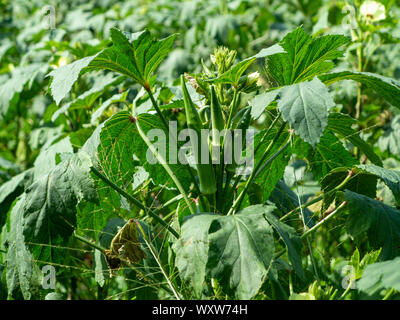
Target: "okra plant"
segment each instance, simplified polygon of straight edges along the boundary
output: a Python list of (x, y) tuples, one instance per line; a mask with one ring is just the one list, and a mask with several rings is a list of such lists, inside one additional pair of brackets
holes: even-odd
[[(148, 30), (132, 33), (116, 28), (111, 28), (109, 46), (54, 69), (46, 75), (54, 102), (51, 120), (61, 119), (72, 134), (56, 135), (40, 152), (33, 165), (1, 186), (0, 201), (6, 212), (1, 212), (0, 297), (14, 299), (38, 299), (54, 292), (65, 299), (69, 293), (68, 285), (76, 287), (76, 279), (58, 283), (54, 288), (43, 288), (42, 266), (70, 265), (80, 271), (73, 250), (87, 253), (94, 277), (81, 276), (86, 287), (95, 286), (94, 298), (225, 299), (342, 299), (372, 294), (387, 298), (399, 296), (400, 282), (389, 277), (399, 266), (400, 228), (400, 173), (382, 161), (382, 153), (366, 140), (360, 115), (368, 109), (363, 103), (369, 99), (394, 109), (400, 107), (400, 81), (367, 70), (369, 61), (358, 46), (354, 55), (360, 60), (356, 70), (336, 68), (352, 44), (371, 35), (365, 30), (350, 37), (338, 34), (310, 35), (301, 26), (287, 33), (279, 42), (261, 49), (257, 54), (239, 60), (236, 51), (220, 45), (193, 72), (183, 73), (171, 83), (160, 81), (158, 68), (174, 47), (179, 35), (156, 39)], [(334, 94), (343, 80), (353, 81), (358, 87), (356, 106), (347, 113)], [(327, 253), (320, 253), (319, 244), (325, 240), (338, 246), (356, 247), (348, 260), (323, 263), (329, 254), (342, 248), (322, 247)], [(116, 90), (95, 111), (90, 108), (106, 89)], [(389, 204), (376, 197), (377, 187), (391, 194), (394, 201)], [(94, 82), (77, 95), (84, 77), (92, 77)], [(345, 264), (355, 271), (349, 275), (340, 272)], [(309, 179), (297, 175), (306, 164)], [(312, 194), (307, 194), (309, 180), (312, 180)], [(291, 171), (295, 180), (287, 179)], [(350, 279), (343, 287), (343, 278)], [(121, 108), (109, 108), (118, 103)], [(120, 279), (127, 280), (122, 287)]]

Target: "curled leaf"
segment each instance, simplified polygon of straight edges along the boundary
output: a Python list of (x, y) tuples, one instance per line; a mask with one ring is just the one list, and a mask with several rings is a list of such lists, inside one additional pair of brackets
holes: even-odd
[[(138, 236), (137, 229), (136, 221), (134, 219), (130, 219), (119, 231), (114, 237), (111, 242), (110, 249), (105, 251), (106, 260), (111, 270), (121, 268), (122, 262), (126, 262), (133, 265), (137, 263), (141, 260), (145, 258), (145, 254), (141, 248)], [(111, 275), (112, 277), (112, 270)]]

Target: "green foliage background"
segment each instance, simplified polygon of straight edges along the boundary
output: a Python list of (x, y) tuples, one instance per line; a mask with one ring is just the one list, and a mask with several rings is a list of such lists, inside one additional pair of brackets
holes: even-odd
[[(376, 22), (361, 15), (363, 1), (317, 0), (256, 1), (96, 0), (88, 1), (0, 0), (0, 299), (395, 299), (399, 299), (400, 213), (400, 7), (392, 0), (377, 1), (385, 8), (385, 18)], [(261, 174), (238, 178), (214, 165), (218, 190), (215, 204), (197, 189), (199, 168), (179, 164), (168, 166), (150, 164), (146, 155), (148, 147), (143, 135), (155, 128), (164, 129), (164, 119), (177, 121), (179, 130), (187, 125), (186, 97), (178, 77), (189, 73), (188, 94), (200, 113), (211, 107), (211, 84), (221, 105), (221, 117), (229, 128), (230, 111), (237, 106), (237, 112), (249, 106), (258, 151), (254, 156)], [(136, 222), (131, 252), (110, 257), (114, 237), (131, 218)], [(56, 288), (43, 289), (41, 267), (52, 264), (56, 271)], [(232, 63), (225, 68), (228, 59), (220, 46), (235, 50)], [(144, 258), (131, 264), (127, 259), (137, 252), (144, 252)], [(119, 270), (110, 270), (111, 257), (121, 263)], [(52, 7), (55, 13), (54, 28), (49, 25)], [(257, 84), (249, 79), (259, 71)], [(354, 12), (353, 29), (347, 21)], [(214, 125), (208, 116), (206, 125)]]

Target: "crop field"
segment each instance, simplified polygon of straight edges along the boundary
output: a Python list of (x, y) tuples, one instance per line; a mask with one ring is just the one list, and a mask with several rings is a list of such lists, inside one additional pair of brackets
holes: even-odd
[[(0, 300), (209, 300), (337, 300), (400, 300), (400, 3), (395, 0), (201, 0), (84, 0), (0, 0)], [(161, 305), (152, 314), (163, 314)]]

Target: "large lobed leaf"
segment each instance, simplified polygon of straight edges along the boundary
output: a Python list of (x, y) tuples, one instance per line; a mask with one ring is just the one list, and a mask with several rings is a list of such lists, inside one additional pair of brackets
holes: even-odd
[(9, 244), (6, 260), (7, 264), (6, 278), (8, 293), (11, 297), (17, 297), (21, 293), (24, 299), (29, 300), (32, 296), (31, 291), (32, 287), (36, 285), (35, 276), (33, 258), (26, 246), (23, 234), (23, 202), (19, 201), (14, 206), (10, 214), (10, 221), (11, 229), (7, 234), (7, 241)]
[(266, 220), (270, 223), (280, 236), (287, 247), (288, 253), (289, 258), (293, 265), (294, 269), (300, 278), (305, 279), (304, 272), (302, 266), (301, 252), (302, 244), (301, 239), (298, 235), (295, 229), (287, 225), (279, 220), (275, 215), (268, 211), (265, 211), (264, 216)]
[[(22, 215), (20, 221), (12, 225), (11, 229), (13, 233), (14, 228), (21, 228), (25, 242), (31, 246), (34, 257), (38, 259), (47, 259), (44, 261), (52, 261), (55, 248), (43, 245), (59, 243), (69, 238), (73, 231), (76, 225), (76, 206), (80, 200), (85, 199), (91, 201), (97, 201), (97, 193), (95, 189), (94, 184), (89, 174), (91, 164), (87, 155), (83, 153), (79, 153), (71, 156), (59, 164), (47, 174), (42, 176), (31, 185), (19, 199), (13, 210), (20, 210)], [(22, 223), (22, 227), (17, 224)]]
[(210, 226), (208, 237), (210, 243), (209, 248), (207, 266), (208, 274), (212, 277), (217, 279), (226, 292), (234, 292), (237, 299), (249, 299), (256, 294), (266, 276), (273, 257), (274, 249), (273, 235), (272, 228), (264, 217), (265, 212), (271, 212), (276, 208), (273, 206), (266, 206), (258, 205), (245, 208), (237, 214), (228, 216), (221, 216), (214, 219)]
[(326, 74), (319, 77), (322, 81), (328, 85), (335, 82), (342, 80), (354, 80), (363, 84), (367, 87), (372, 89), (384, 98), (395, 107), (400, 108), (400, 82), (397, 80), (372, 73), (366, 72), (362, 72), (342, 71), (344, 72), (332, 73)]
[[(134, 121), (140, 121), (141, 127), (146, 134), (152, 129), (156, 129), (158, 133), (164, 132), (165, 136), (165, 144), (161, 149), (165, 150), (166, 161), (168, 161), (169, 152), (168, 135), (162, 128), (162, 124), (158, 116), (147, 114), (141, 114), (135, 120), (127, 111), (123, 111), (116, 114), (106, 121), (101, 131), (97, 149), (98, 161), (102, 171), (106, 174), (109, 179), (124, 188), (132, 181), (133, 175), (136, 169), (134, 162), (134, 157), (139, 160), (140, 164), (151, 176), (155, 184), (162, 185), (172, 183), (161, 164), (149, 162), (149, 154), (147, 146), (139, 135)], [(190, 185), (190, 178), (184, 164), (168, 164), (176, 174), (183, 185), (187, 187)], [(160, 143), (162, 141), (155, 141)]]
[(202, 293), (204, 289), (206, 273), (206, 265), (208, 257), (208, 249), (209, 245), (208, 236), (208, 231), (212, 221), (217, 217), (213, 214), (201, 214), (193, 216), (188, 216), (181, 227), (181, 236), (178, 241), (176, 241), (173, 247), (176, 254), (176, 265), (183, 280), (193, 288), (193, 295), (198, 298), (202, 298)]
[(180, 239), (175, 243), (173, 248), (176, 253), (176, 264), (181, 276), (193, 290), (196, 297), (201, 297), (206, 279), (215, 278), (225, 293), (232, 294), (239, 299), (249, 299), (255, 295), (266, 277), (272, 261), (274, 250), (273, 229), (269, 222), (269, 219), (281, 236), (290, 251), (289, 256), (293, 263), (297, 272), (302, 276), (301, 262), (299, 252), (301, 244), (293, 229), (279, 222), (272, 213), (275, 209), (274, 205), (257, 205), (248, 207), (233, 215), (227, 216), (221, 216), (213, 214), (202, 214), (190, 216), (185, 219), (182, 226)]
[(335, 65), (330, 61), (343, 55), (343, 52), (337, 49), (350, 41), (347, 37), (340, 35), (328, 35), (320, 37), (314, 39), (304, 31), (301, 26), (285, 36), (279, 44), (286, 52), (272, 55), (266, 59), (266, 69), (269, 74), (280, 86), (293, 84), (313, 79), (317, 75), (323, 74), (331, 69)]
[(50, 88), (53, 96), (57, 104), (66, 96), (71, 89), (73, 84), (78, 78), (80, 74), (83, 70), (110, 70), (121, 74), (131, 78), (143, 86), (148, 87), (151, 74), (155, 71), (172, 47), (176, 34), (161, 40), (154, 40), (148, 30), (146, 30), (132, 34), (126, 33), (114, 28), (110, 31), (113, 44), (112, 46), (92, 56), (83, 58), (71, 64), (64, 66), (52, 71), (49, 75), (53, 77)]
[(381, 202), (359, 194), (346, 190), (345, 193), (345, 199), (348, 203), (350, 214), (346, 223), (346, 227), (349, 233), (354, 237), (358, 236), (364, 232), (367, 232), (370, 243), (375, 247), (382, 247), (382, 259), (389, 259), (395, 257), (399, 254), (400, 238), (400, 211)]

